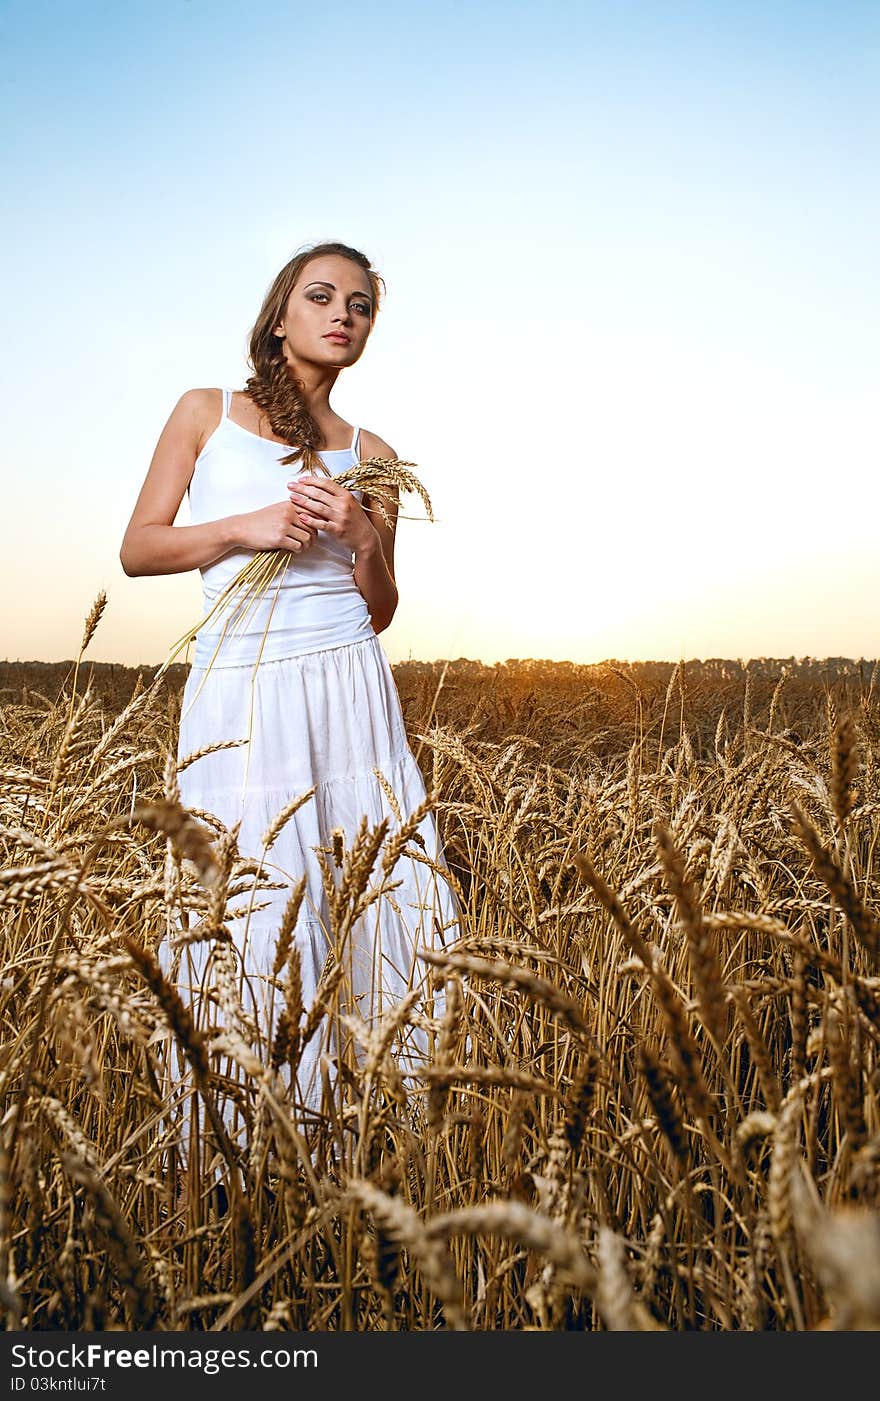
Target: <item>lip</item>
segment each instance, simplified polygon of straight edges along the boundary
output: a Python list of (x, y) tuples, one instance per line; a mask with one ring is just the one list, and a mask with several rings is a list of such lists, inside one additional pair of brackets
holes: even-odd
[(342, 342), (342, 343), (350, 344), (350, 337), (349, 337), (343, 333), (329, 333), (324, 336), (324, 338)]

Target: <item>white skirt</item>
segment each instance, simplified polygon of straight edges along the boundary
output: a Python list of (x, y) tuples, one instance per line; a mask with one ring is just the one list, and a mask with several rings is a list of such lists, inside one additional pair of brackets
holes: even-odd
[[(376, 771), (382, 772), (404, 822), (425, 798), (426, 788), (406, 736), (400, 700), (389, 662), (375, 634), (361, 641), (257, 665), (191, 668), (183, 694), (178, 759), (219, 741), (249, 739), (245, 745), (206, 754), (180, 772), (181, 799), (185, 807), (217, 816), (228, 829), (238, 823), (239, 854), (262, 863), (263, 874), (280, 887), (231, 902), (238, 914), (225, 922), (239, 954), (243, 1010), (270, 1044), (284, 1000), (281, 985), (285, 971), (272, 978), (279, 927), (292, 887), (305, 875), (308, 883), (293, 935), (301, 956), (303, 1003), (308, 1012), (334, 941), (329, 905), (316, 850), (322, 847), (336, 888), (343, 876), (332, 855), (334, 831), (341, 831), (348, 853), (366, 816), (370, 828), (389, 819), (385, 848), (400, 824)], [(389, 1011), (410, 988), (421, 986), (434, 1017), (443, 1013), (443, 994), (426, 992), (432, 969), (416, 950), (450, 943), (462, 934), (460, 905), (448, 880), (407, 851), (420, 852), (443, 871), (448, 871), (432, 812), (427, 813), (390, 873), (383, 877), (381, 847), (366, 885), (368, 890), (383, 880), (399, 884), (364, 911), (354, 923), (343, 951), (347, 986), (346, 1009), (369, 1023)], [(321, 1102), (321, 1050), (338, 1051), (335, 1035), (322, 1027), (305, 1048), (297, 1075), (300, 1097), (312, 1109)], [(187, 945), (177, 976), (180, 992), (192, 1002), (217, 978), (205, 975), (211, 949), (204, 940)], [(267, 852), (263, 836), (290, 801), (314, 787), (314, 794), (291, 816)], [(427, 1043), (423, 1028), (409, 1028), (410, 1053), (422, 1054)], [(167, 949), (163, 948), (165, 970), (171, 966)]]

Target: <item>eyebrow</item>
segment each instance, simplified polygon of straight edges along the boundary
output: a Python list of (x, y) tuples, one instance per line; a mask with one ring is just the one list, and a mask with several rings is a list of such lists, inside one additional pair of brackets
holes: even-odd
[[(307, 290), (309, 287), (317, 285), (327, 287), (335, 291), (336, 289), (334, 285), (328, 282), (314, 282), (306, 285), (308, 286), (303, 290)], [(362, 297), (369, 301), (372, 301), (371, 294), (364, 292), (357, 292), (350, 294)]]

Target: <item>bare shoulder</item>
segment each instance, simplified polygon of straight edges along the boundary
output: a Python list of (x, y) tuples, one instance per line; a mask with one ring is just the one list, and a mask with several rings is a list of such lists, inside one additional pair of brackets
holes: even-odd
[(371, 457), (389, 458), (393, 459), (397, 457), (396, 451), (377, 435), (362, 428), (360, 432), (360, 456), (362, 460)]
[(223, 410), (223, 391), (219, 388), (192, 388), (184, 391), (175, 407), (173, 416), (177, 417), (196, 445), (196, 451), (200, 452), (207, 439), (217, 426)]

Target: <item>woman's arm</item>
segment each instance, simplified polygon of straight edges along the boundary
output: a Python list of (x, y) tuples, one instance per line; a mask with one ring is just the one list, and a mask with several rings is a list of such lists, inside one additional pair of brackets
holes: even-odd
[[(399, 596), (396, 584), (390, 572), (383, 544), (378, 537), (376, 543), (367, 545), (354, 552), (354, 581), (366, 601), (375, 633), (379, 633), (390, 625), (397, 607)], [(382, 521), (380, 526), (376, 526), (377, 536), (389, 530)], [(396, 514), (391, 506), (385, 503), (390, 515)]]
[[(399, 504), (399, 492), (396, 487), (388, 489), (394, 499), (381, 498), (391, 523), (386, 523), (379, 510), (377, 500), (365, 493), (361, 503), (374, 528), (376, 537), (354, 552), (354, 581), (367, 602), (374, 630), (377, 634), (387, 628), (393, 619), (399, 600), (399, 596), (394, 576), (394, 546)], [(396, 458), (395, 450), (374, 435), (361, 431), (361, 437), (366, 456)]]
[(234, 532), (228, 520), (210, 522), (199, 526), (174, 527), (173, 523), (190, 480), (204, 431), (205, 414), (211, 408), (204, 401), (212, 396), (210, 390), (187, 390), (175, 406), (160, 436), (120, 549), (120, 558), (125, 574), (132, 576), (180, 572), (210, 563), (232, 548)]
[(125, 574), (132, 576), (174, 573), (206, 566), (234, 548), (300, 550), (312, 542), (316, 533), (300, 523), (298, 513), (288, 500), (255, 511), (190, 526), (173, 525), (201, 447), (217, 416), (216, 389), (191, 389), (182, 394), (160, 436), (119, 552)]

